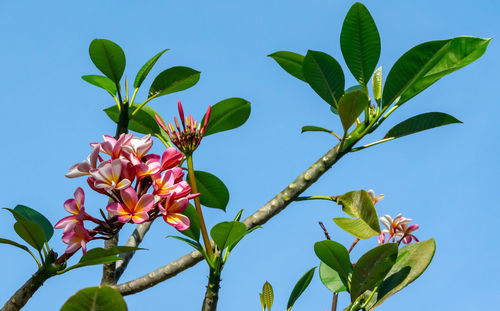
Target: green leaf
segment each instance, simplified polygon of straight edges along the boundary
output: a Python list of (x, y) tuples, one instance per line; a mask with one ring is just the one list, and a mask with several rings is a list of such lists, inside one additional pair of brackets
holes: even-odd
[(18, 212), (12, 209), (6, 208), (5, 209), (12, 213), (14, 217), (17, 221), (14, 225), (14, 229), (18, 236), (22, 238), (26, 242), (33, 247), (39, 251), (43, 248), (45, 242), (47, 242), (45, 238), (45, 233), (40, 225), (27, 219), (27, 218)]
[(342, 291), (347, 291), (347, 289), (343, 282), (338, 273), (323, 262), (321, 262), (319, 270), (319, 275), (322, 282), (329, 290), (335, 293), (344, 292)]
[(245, 209), (241, 209), (237, 214), (234, 219), (234, 221), (240, 221), (242, 214), (244, 210)]
[(89, 47), (89, 54), (92, 61), (99, 70), (116, 84), (119, 84), (125, 68), (126, 62), (124, 53), (120, 46), (113, 42), (109, 40), (103, 39), (94, 39), (91, 43)]
[(373, 75), (372, 80), (372, 86), (374, 99), (379, 103), (382, 93), (382, 66), (378, 67), (380, 68), (377, 68)]
[(211, 229), (210, 234), (218, 248), (221, 250), (232, 245), (234, 243), (238, 241), (246, 234), (247, 229), (244, 223), (233, 221), (229, 222), (225, 221), (227, 222), (222, 222), (217, 224)]
[[(241, 98), (229, 98), (219, 102), (212, 106), (209, 120), (204, 136), (207, 136), (216, 133), (233, 129), (243, 125), (249, 118), (251, 110), (251, 103)], [(205, 116), (204, 116), (200, 124), (204, 124)]]
[(394, 243), (387, 243), (374, 248), (364, 254), (357, 262), (353, 269), (351, 281), (351, 302), (353, 302), (367, 290), (371, 289), (387, 275), (396, 261), (398, 254), (398, 244)]
[(304, 58), (303, 69), (303, 74), (309, 84), (320, 97), (332, 106), (337, 107), (337, 104), (344, 92), (345, 82), (344, 74), (340, 65), (334, 58), (327, 54), (322, 52), (309, 50)]
[(331, 134), (334, 132), (332, 131), (321, 127), (315, 126), (303, 126), (301, 132), (301, 133), (314, 131), (325, 132)]
[(139, 88), (151, 70), (158, 60), (165, 52), (169, 50), (170, 49), (165, 49), (153, 57), (147, 62), (142, 67), (137, 74), (134, 83), (134, 87), (135, 89)]
[(33, 222), (39, 225), (43, 230), (45, 234), (46, 241), (50, 241), (51, 237), (53, 236), (54, 230), (52, 225), (48, 219), (40, 213), (37, 211), (33, 209), (23, 205), (18, 205), (14, 208), (14, 212), (15, 211), (22, 215), (28, 220)]
[(491, 39), (485, 39), (470, 37), (458, 37), (452, 39), (437, 41), (432, 41), (421, 44), (411, 49), (402, 56), (394, 65), (388, 74), (383, 93), (382, 105), (384, 108), (394, 103), (399, 106), (421, 92), (444, 76), (465, 66), (471, 63), (483, 55)]
[(360, 90), (356, 90), (351, 92), (346, 93), (341, 97), (337, 107), (338, 113), (340, 117), (344, 131), (347, 132), (350, 127), (354, 124), (356, 120), (368, 105), (369, 103), (369, 99), (365, 92)]
[(314, 271), (317, 267), (314, 267), (304, 274), (298, 281), (293, 289), (288, 301), (287, 306), (287, 311), (291, 310), (294, 304), (297, 300), (307, 288), (309, 285), (314, 275)]
[(1, 238), (0, 239), (0, 244), (6, 244), (14, 246), (19, 248), (31, 254), (31, 253), (28, 248), (24, 245), (18, 243), (7, 239)]
[[(229, 200), (229, 192), (227, 188), (223, 182), (218, 178), (216, 176), (204, 171), (195, 171), (195, 178), (198, 192), (201, 194), (199, 198), (202, 205), (209, 207), (221, 209), (225, 211)], [(190, 178), (188, 173), (187, 179), (189, 182)]]
[(241, 236), (230, 245), (228, 249), (230, 250), (228, 251), (232, 251), (232, 250), (245, 236), (258, 229), (262, 227), (260, 226), (256, 226), (252, 228), (247, 230), (244, 235)]
[(455, 123), (463, 123), (451, 115), (445, 113), (437, 112), (429, 112), (412, 117), (398, 124), (391, 129), (389, 131), (384, 137), (384, 139), (392, 138), (393, 139), (412, 134), (419, 132), (437, 127)]
[(375, 23), (371, 15), (365, 6), (358, 2), (353, 5), (348, 12), (344, 21), (340, 37), (340, 43), (343, 56), (349, 69), (360, 84), (366, 86), (379, 60), (381, 48), (380, 37)]
[(117, 91), (117, 89), (116, 85), (112, 80), (107, 77), (98, 75), (85, 75), (81, 77), (84, 81), (85, 81), (93, 85), (101, 88), (107, 91), (111, 96), (115, 96)]
[(100, 248), (95, 248), (87, 251), (85, 255), (82, 256), (78, 263), (63, 270), (60, 274), (67, 272), (74, 269), (92, 265), (97, 265), (111, 263), (122, 259), (116, 255), (133, 251), (140, 250), (144, 249), (140, 248), (125, 246), (116, 246), (108, 249)]
[(293, 76), (307, 83), (302, 72), (302, 68), (304, 60), (304, 56), (300, 54), (292, 52), (286, 51), (279, 51), (268, 55), (268, 56), (273, 58), (284, 70)]
[(366, 222), (361, 219), (341, 218), (333, 218), (333, 220), (340, 228), (349, 233), (360, 239), (367, 239), (374, 236), (378, 235), (381, 233), (372, 229)]
[(185, 90), (195, 85), (199, 81), (200, 77), (200, 72), (188, 67), (176, 66), (177, 67), (172, 67), (160, 73), (154, 80), (149, 90), (148, 97), (156, 97), (165, 95)]
[(263, 311), (265, 311), (266, 306), (264, 300), (263, 294), (260, 293), (259, 296), (261, 304), (262, 310)]
[(372, 300), (376, 302), (366, 310), (370, 310), (378, 306), (391, 296), (401, 290), (419, 277), (426, 269), (432, 260), (435, 252), (435, 243), (434, 239), (429, 239), (429, 240), (421, 242), (409, 244), (400, 249), (396, 262), (379, 287)]
[[(357, 218), (367, 225), (373, 231), (371, 237), (380, 233), (380, 227), (377, 213), (371, 198), (365, 190), (361, 190), (359, 191), (352, 191), (340, 196), (336, 197), (336, 202), (342, 206), (342, 210), (351, 217)], [(366, 236), (370, 231), (364, 226), (359, 225), (359, 222), (350, 222), (338, 219), (334, 222), (344, 223), (351, 226), (359, 226), (360, 231), (353, 235), (362, 238), (367, 238)], [(345, 230), (352, 234), (354, 233), (347, 230)]]
[(199, 241), (200, 235), (200, 220), (195, 208), (190, 204), (188, 204), (187, 208), (181, 213), (183, 214), (189, 218), (190, 222), (190, 227), (187, 229), (182, 231), (178, 230), (180, 233), (196, 241)]
[(347, 279), (352, 267), (348, 251), (343, 245), (337, 242), (329, 240), (323, 240), (325, 241), (315, 242), (314, 249), (315, 253), (320, 260), (326, 264), (340, 275), (344, 284), (347, 284)]
[(197, 250), (201, 252), (202, 251), (202, 247), (199, 242), (186, 238), (178, 236), (174, 236), (170, 235), (166, 237), (169, 238), (169, 237), (182, 241), (186, 243)]
[[(165, 141), (169, 141), (169, 138), (167, 134), (158, 124), (155, 118), (155, 115), (159, 115), (154, 109), (149, 106), (145, 105), (135, 114), (134, 118), (129, 121), (129, 129), (136, 132), (144, 134), (149, 134), (153, 135), (157, 137), (161, 137)], [(118, 122), (119, 114), (118, 106), (114, 105), (103, 110), (108, 116), (112, 120), (116, 123)], [(135, 103), (129, 107), (129, 114), (130, 116), (140, 104), (139, 103)]]
[(262, 294), (263, 298), (263, 303), (264, 301), (265, 306), (267, 306), (268, 310), (271, 311), (271, 308), (273, 304), (274, 296), (273, 289), (270, 283), (266, 281), (264, 285), (263, 286)]
[(97, 287), (93, 287), (82, 289), (68, 299), (62, 307), (60, 311), (126, 311), (127, 309), (126, 303), (120, 293), (115, 289), (108, 286), (101, 286)]

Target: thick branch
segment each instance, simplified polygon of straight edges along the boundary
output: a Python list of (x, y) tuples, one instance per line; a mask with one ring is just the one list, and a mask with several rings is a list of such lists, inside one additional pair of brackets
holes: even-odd
[[(350, 147), (343, 152), (339, 152), (339, 144), (330, 150), (303, 173), (298, 176), (295, 181), (278, 194), (253, 214), (243, 221), (249, 229), (265, 223), (284, 209), (320, 177), (346, 153), (350, 150)], [(143, 276), (131, 281), (115, 286), (123, 295), (130, 295), (142, 291), (170, 278), (202, 261), (203, 257), (199, 251), (194, 251), (189, 254), (185, 255), (178, 259)], [(350, 146), (355, 145), (353, 141)]]
[[(152, 222), (148, 221), (148, 222), (138, 225), (132, 234), (129, 238), (125, 246), (138, 247), (142, 241), (145, 235), (150, 228)], [(125, 270), (127, 268), (128, 264), (136, 252), (134, 251), (126, 253), (119, 256), (124, 260), (117, 261), (116, 263), (114, 279), (118, 281)]]
[(35, 273), (21, 288), (17, 290), (13, 296), (7, 301), (0, 311), (16, 311), (21, 309), (28, 301), (37, 290), (42, 286), (45, 281), (53, 275), (53, 274), (48, 273), (43, 267)]

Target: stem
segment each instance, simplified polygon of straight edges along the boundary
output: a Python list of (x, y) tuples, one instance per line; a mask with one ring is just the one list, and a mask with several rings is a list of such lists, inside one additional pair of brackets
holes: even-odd
[(351, 246), (348, 251), (350, 253), (352, 250), (360, 240), (361, 239), (357, 238), (356, 239)]
[(338, 293), (334, 293), (332, 303), (332, 311), (336, 311), (337, 307), (338, 295)]
[(297, 201), (316, 200), (323, 200), (336, 201), (330, 196), (306, 196), (302, 197), (298, 197), (294, 200)]
[(377, 291), (378, 287), (379, 286), (375, 286), (375, 287), (368, 298), (363, 304), (361, 307), (361, 309), (367, 308), (366, 307), (372, 298), (375, 292)]
[(372, 146), (389, 141), (390, 141), (396, 138), (393, 137), (389, 137), (391, 138), (387, 138), (374, 142), (368, 144), (355, 148), (354, 148), (350, 151), (353, 152), (359, 151)]
[(139, 89), (137, 87), (134, 91), (130, 101), (130, 105), (133, 105), (136, 95)]
[(132, 119), (138, 111), (142, 109), (142, 107), (143, 107), (151, 100), (157, 96), (153, 96), (148, 98), (133, 111), (130, 117), (130, 119)]
[(218, 298), (218, 294), (220, 287), (220, 272), (215, 269), (210, 268), (209, 279), (205, 296), (202, 307), (202, 311), (216, 311), (217, 307)]
[[(205, 247), (208, 257), (207, 259), (212, 259), (214, 255), (208, 235), (203, 215), (199, 199), (199, 197), (194, 198), (196, 210), (200, 220), (200, 227)], [(195, 177), (192, 154), (186, 156), (187, 160), (188, 170), (188, 175), (190, 180), (190, 184), (192, 189), (192, 193), (198, 193)]]

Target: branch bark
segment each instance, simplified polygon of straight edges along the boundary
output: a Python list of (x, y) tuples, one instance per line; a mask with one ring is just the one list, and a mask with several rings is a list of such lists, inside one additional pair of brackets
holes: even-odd
[[(331, 149), (283, 190), (272, 199), (243, 221), (248, 229), (264, 224), (284, 209), (296, 198), (317, 180), (344, 155), (345, 155), (357, 141), (353, 141), (341, 152), (339, 151), (340, 143)], [(123, 295), (130, 295), (142, 291), (170, 278), (202, 261), (203, 257), (201, 253), (197, 251), (193, 251), (168, 264), (153, 271), (145, 275), (128, 282), (114, 286)]]

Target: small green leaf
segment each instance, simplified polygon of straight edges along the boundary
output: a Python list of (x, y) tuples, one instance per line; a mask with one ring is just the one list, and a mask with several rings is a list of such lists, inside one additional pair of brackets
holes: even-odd
[(134, 87), (135, 89), (139, 88), (151, 70), (158, 60), (165, 52), (169, 50), (170, 49), (165, 49), (153, 57), (147, 62), (142, 67), (137, 74), (134, 83)]
[(451, 115), (445, 113), (437, 112), (429, 112), (412, 117), (398, 124), (391, 129), (389, 131), (384, 137), (384, 139), (390, 138), (394, 139), (419, 132), (437, 127), (455, 123), (463, 123)]
[(353, 269), (351, 281), (351, 302), (354, 302), (358, 297), (384, 279), (384, 278), (389, 272), (394, 264), (395, 264), (398, 253), (398, 244), (394, 243), (387, 243), (374, 248), (364, 254), (357, 262)]
[(12, 213), (14, 217), (17, 221), (14, 225), (14, 229), (18, 236), (22, 238), (26, 242), (33, 247), (39, 251), (43, 248), (45, 242), (47, 242), (45, 238), (45, 233), (40, 225), (27, 219), (21, 214), (13, 209), (5, 208), (7, 210)]
[(263, 300), (269, 311), (271, 311), (271, 308), (273, 304), (274, 296), (273, 289), (270, 283), (266, 281), (264, 285), (263, 286), (262, 294), (263, 298)]
[(182, 241), (199, 251), (201, 252), (202, 251), (202, 247), (199, 242), (186, 238), (178, 236), (172, 236), (170, 235), (166, 237), (169, 238), (169, 237)]
[(6, 244), (14, 246), (19, 248), (29, 253), (30, 253), (29, 248), (24, 245), (18, 243), (7, 239), (1, 238), (0, 239), (0, 244)]
[(374, 99), (378, 102), (380, 101), (382, 93), (382, 66), (380, 66), (380, 67), (376, 69), (373, 75), (372, 80), (372, 86)]
[(391, 296), (393, 295), (408, 285), (419, 277), (426, 269), (432, 260), (435, 252), (435, 243), (434, 239), (428, 239), (430, 240), (409, 244), (403, 247), (399, 250), (398, 259), (379, 287), (372, 301), (377, 301), (366, 310), (370, 310), (378, 306)]
[(259, 296), (261, 304), (262, 310), (263, 311), (265, 311), (266, 306), (264, 300), (263, 294), (260, 293)]
[(304, 56), (300, 54), (292, 52), (286, 51), (280, 51), (267, 55), (273, 58), (284, 70), (293, 76), (305, 82), (306, 81), (302, 72), (302, 68), (304, 60)]
[(344, 92), (345, 82), (344, 74), (340, 65), (334, 58), (327, 54), (322, 52), (309, 50), (304, 58), (303, 69), (303, 74), (309, 84), (320, 97), (332, 106), (337, 107), (337, 104)]
[(234, 219), (234, 221), (240, 221), (242, 214), (244, 210), (245, 209), (241, 209), (237, 214)]
[(185, 235), (190, 238), (191, 238), (196, 241), (199, 241), (200, 235), (200, 220), (195, 208), (190, 204), (188, 204), (187, 208), (181, 213), (183, 214), (189, 218), (190, 222), (190, 227), (187, 229), (182, 231), (178, 230), (181, 234)]
[(381, 47), (380, 38), (376, 25), (368, 9), (362, 4), (358, 2), (352, 5), (345, 18), (341, 32), (340, 39), (341, 50), (347, 65), (351, 72), (361, 85), (367, 85), (368, 82), (376, 66), (380, 56)]
[(384, 108), (391, 105), (394, 101), (398, 107), (421, 92), (444, 76), (457, 70), (471, 63), (479, 58), (484, 54), (491, 39), (484, 39), (472, 37), (459, 37), (451, 39), (438, 41), (432, 41), (421, 44), (411, 49), (400, 58), (398, 60), (391, 69), (387, 77), (383, 93), (382, 105)]
[[(227, 188), (223, 182), (218, 178), (216, 176), (204, 171), (195, 171), (195, 178), (197, 187), (200, 194), (200, 203), (205, 206), (215, 208), (221, 209), (225, 211), (229, 200), (229, 192)], [(189, 182), (190, 178), (188, 173), (187, 179)]]
[(354, 124), (356, 120), (368, 105), (369, 103), (369, 99), (365, 92), (360, 90), (356, 90), (351, 92), (346, 93), (341, 97), (337, 108), (342, 124), (344, 131), (347, 132), (350, 127)]
[[(342, 205), (342, 210), (347, 214), (352, 217), (360, 219), (374, 231), (374, 235), (381, 233), (380, 228), (378, 216), (371, 198), (365, 190), (358, 191), (352, 191), (340, 196), (336, 197), (336, 200), (338, 204)], [(351, 225), (355, 225), (354, 223)]]
[(252, 228), (247, 230), (244, 235), (241, 236), (230, 245), (228, 249), (230, 250), (228, 251), (232, 251), (233, 248), (247, 235), (260, 228), (262, 227), (260, 226), (256, 226)]
[(329, 240), (323, 240), (325, 241), (316, 242), (314, 246), (314, 251), (318, 258), (339, 274), (344, 284), (347, 284), (347, 279), (352, 267), (348, 251), (343, 245), (337, 242)]
[(68, 299), (62, 307), (60, 311), (127, 311), (126, 303), (120, 293), (114, 288), (107, 286), (100, 286), (98, 287), (93, 287), (82, 289)]
[[(136, 132), (144, 134), (149, 134), (153, 135), (157, 137), (161, 137), (165, 141), (169, 141), (169, 138), (167, 134), (158, 124), (155, 118), (155, 115), (159, 115), (154, 109), (147, 105), (145, 105), (135, 114), (134, 118), (129, 121), (129, 129)], [(119, 114), (118, 106), (114, 105), (103, 110), (108, 116), (112, 120), (116, 123), (118, 122)], [(129, 107), (129, 115), (141, 104), (135, 103)]]
[(287, 311), (291, 310), (294, 304), (307, 288), (311, 282), (312, 278), (313, 278), (316, 267), (314, 267), (305, 273), (298, 281), (293, 289), (288, 301), (287, 306)]
[(109, 40), (103, 39), (94, 39), (91, 43), (89, 47), (89, 54), (92, 61), (99, 70), (116, 84), (119, 84), (125, 68), (126, 62), (124, 53), (120, 46), (113, 42)]
[(331, 134), (334, 132), (332, 131), (321, 127), (315, 126), (303, 126), (301, 132), (301, 133), (314, 131), (325, 132)]
[(247, 229), (244, 223), (233, 221), (229, 222), (225, 221), (227, 222), (222, 222), (217, 224), (211, 229), (210, 234), (218, 248), (221, 250), (232, 245), (234, 243), (238, 241), (247, 233)]
[[(207, 136), (216, 133), (233, 129), (243, 125), (248, 120), (251, 110), (251, 103), (241, 98), (229, 98), (219, 102), (212, 106), (209, 120), (204, 136)], [(200, 124), (204, 124), (205, 116), (204, 116)]]
[(148, 97), (156, 97), (165, 95), (185, 90), (195, 85), (199, 81), (200, 77), (200, 72), (188, 67), (176, 66), (177, 67), (172, 67), (160, 73), (154, 80), (150, 88), (149, 92)]
[(341, 218), (333, 218), (333, 220), (340, 228), (349, 233), (360, 239), (367, 239), (374, 236), (378, 235), (381, 233), (372, 229), (366, 222), (361, 219)]
[(341, 293), (339, 292), (347, 291), (347, 289), (343, 282), (338, 273), (323, 262), (320, 263), (319, 274), (320, 278), (323, 284), (331, 291), (335, 293)]
[(98, 75), (85, 75), (81, 77), (84, 81), (85, 81), (93, 85), (101, 88), (107, 91), (111, 96), (115, 96), (117, 91), (117, 89), (116, 85), (112, 80), (107, 77)]
[(50, 241), (51, 237), (53, 236), (54, 230), (52, 225), (48, 219), (40, 213), (37, 211), (33, 209), (23, 205), (18, 205), (13, 209), (17, 212), (22, 215), (28, 220), (33, 222), (39, 225), (43, 230), (45, 234), (46, 241)]

